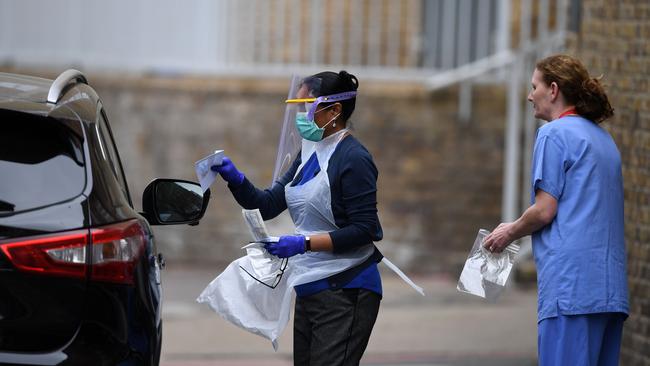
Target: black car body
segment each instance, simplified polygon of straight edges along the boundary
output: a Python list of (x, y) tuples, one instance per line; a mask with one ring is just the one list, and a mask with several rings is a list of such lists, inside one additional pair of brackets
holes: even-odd
[(150, 224), (196, 224), (203, 214), (209, 198), (195, 183), (169, 180), (156, 180), (149, 185), (143, 194), (144, 212), (135, 211), (106, 114), (97, 95), (78, 71), (68, 70), (54, 81), (20, 75), (0, 73), (0, 364), (70, 365), (158, 365), (162, 335), (161, 306), (161, 278), (162, 256), (157, 252)]

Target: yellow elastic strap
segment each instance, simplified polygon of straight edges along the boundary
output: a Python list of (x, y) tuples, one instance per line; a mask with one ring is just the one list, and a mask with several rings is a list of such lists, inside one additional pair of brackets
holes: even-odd
[(288, 99), (284, 102), (287, 103), (299, 103), (312, 102), (316, 101), (316, 98), (303, 98), (299, 99)]

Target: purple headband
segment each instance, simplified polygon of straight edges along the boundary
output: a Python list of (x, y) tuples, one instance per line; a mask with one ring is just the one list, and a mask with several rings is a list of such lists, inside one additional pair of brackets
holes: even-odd
[(355, 98), (357, 94), (355, 90), (346, 92), (335, 94), (324, 96), (317, 97), (313, 103), (312, 101), (312, 106), (308, 112), (307, 116), (309, 120), (313, 120), (318, 104), (322, 103), (335, 102)]

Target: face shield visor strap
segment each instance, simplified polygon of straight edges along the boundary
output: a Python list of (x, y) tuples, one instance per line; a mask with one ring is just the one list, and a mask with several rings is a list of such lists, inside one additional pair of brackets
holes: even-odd
[(322, 103), (332, 103), (344, 100), (351, 99), (356, 97), (357, 93), (356, 91), (351, 91), (314, 98), (304, 98), (288, 99), (284, 102), (288, 104), (299, 103), (305, 103), (306, 108), (307, 116), (310, 120), (313, 120), (314, 116), (317, 111), (318, 105)]
[(248, 271), (240, 265), (240, 269), (244, 271), (247, 274), (253, 279), (259, 283), (271, 289), (275, 289), (280, 282), (284, 272), (286, 270), (288, 263), (288, 258), (283, 258), (279, 270), (275, 273), (275, 278), (271, 281), (263, 281), (259, 279), (253, 274)]
[(317, 112), (318, 105), (321, 103), (333, 103), (354, 98), (356, 97), (357, 93), (356, 91), (351, 91), (325, 96), (321, 96), (315, 99), (311, 105), (311, 108), (307, 112), (307, 118), (310, 120), (314, 120), (315, 113)]

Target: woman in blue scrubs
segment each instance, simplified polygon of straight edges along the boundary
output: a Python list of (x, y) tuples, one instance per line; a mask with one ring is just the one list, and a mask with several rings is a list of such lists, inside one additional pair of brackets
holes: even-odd
[(532, 233), (532, 245), (538, 273), (538, 352), (540, 365), (603, 365), (618, 365), (623, 323), (629, 311), (625, 253), (623, 211), (623, 186), (620, 154), (611, 136), (599, 124), (613, 115), (613, 110), (598, 79), (590, 77), (586, 69), (578, 59), (564, 55), (556, 55), (538, 61), (532, 77), (532, 89), (527, 99), (534, 104), (535, 117), (549, 122), (538, 129), (533, 155), (531, 182), (531, 206), (514, 222), (501, 224), (484, 240), (484, 247), (498, 253), (515, 240)]

